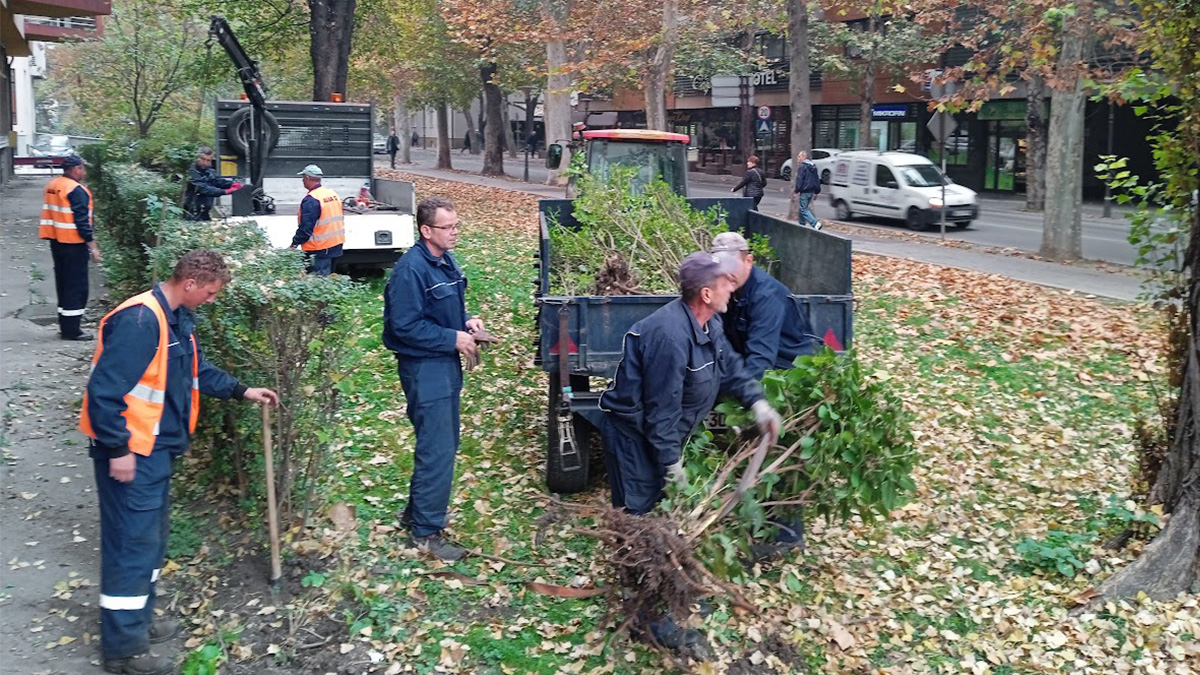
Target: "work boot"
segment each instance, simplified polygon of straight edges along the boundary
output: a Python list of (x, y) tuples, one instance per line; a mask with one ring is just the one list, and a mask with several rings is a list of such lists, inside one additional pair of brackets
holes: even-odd
[(409, 540), (410, 544), (421, 552), (429, 554), (445, 562), (455, 562), (465, 557), (467, 553), (466, 549), (451, 542), (440, 532), (424, 537), (415, 537), (410, 535)]
[(169, 675), (175, 671), (174, 658), (157, 654), (153, 652), (149, 651), (126, 658), (114, 659), (104, 658), (103, 667), (106, 672), (124, 675)]
[(82, 333), (72, 336), (60, 335), (60, 339), (67, 341), (91, 341), (95, 339), (94, 334), (90, 333)]
[(151, 644), (158, 644), (170, 641), (179, 635), (182, 630), (182, 624), (177, 620), (166, 618), (155, 620), (149, 630), (149, 640)]
[[(681, 626), (669, 615), (665, 615), (655, 621), (648, 623), (650, 635), (658, 645), (682, 656), (690, 657), (697, 661), (705, 661), (712, 657), (712, 650), (705, 637), (698, 630)], [(646, 641), (646, 634), (640, 631), (634, 636)]]

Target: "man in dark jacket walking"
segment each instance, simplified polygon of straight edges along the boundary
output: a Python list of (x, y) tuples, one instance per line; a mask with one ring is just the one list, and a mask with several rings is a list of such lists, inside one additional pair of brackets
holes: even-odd
[(188, 173), (184, 204), (186, 220), (207, 221), (211, 220), (210, 214), (215, 198), (241, 189), (242, 184), (233, 180), (219, 177), (214, 169), (214, 150), (209, 147), (201, 147), (198, 151), (197, 159), (188, 169)]
[(741, 181), (730, 192), (735, 192), (744, 188), (743, 196), (754, 200), (752, 210), (757, 210), (765, 192), (766, 180), (764, 173), (759, 167), (759, 157), (752, 155), (747, 158), (747, 169)]
[(797, 166), (795, 186), (794, 190), (798, 199), (800, 217), (812, 228), (818, 230), (822, 229), (822, 224), (813, 214), (810, 207), (815, 196), (821, 192), (821, 182), (815, 164), (807, 158), (807, 151), (800, 151), (797, 155), (796, 162)]
[(396, 168), (395, 163), (396, 155), (400, 148), (400, 140), (394, 128), (391, 128), (389, 134), (386, 146), (386, 150), (390, 158), (390, 168), (394, 169)]

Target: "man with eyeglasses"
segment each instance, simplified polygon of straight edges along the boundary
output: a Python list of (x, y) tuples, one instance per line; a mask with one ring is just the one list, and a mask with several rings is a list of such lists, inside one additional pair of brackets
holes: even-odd
[(477, 338), (489, 340), (481, 320), (465, 312), (466, 278), (452, 254), (460, 231), (459, 219), (452, 201), (436, 196), (418, 204), (416, 218), (420, 240), (397, 261), (387, 285), (385, 296), (383, 343), (396, 354), (400, 381), (407, 401), (407, 414), (415, 428), (416, 444), (409, 499), (401, 518), (401, 525), (408, 529), (411, 545), (444, 561), (456, 561), (465, 556), (467, 550), (448, 540), (443, 533), (451, 493), (455, 459), (459, 447), (460, 425), (460, 393), (463, 381), (460, 357), (470, 363), (478, 357)]

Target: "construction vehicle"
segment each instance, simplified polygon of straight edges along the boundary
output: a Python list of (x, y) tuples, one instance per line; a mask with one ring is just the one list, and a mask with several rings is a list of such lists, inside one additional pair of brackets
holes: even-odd
[(374, 109), (370, 104), (315, 101), (271, 101), (258, 64), (244, 51), (226, 20), (219, 16), (211, 17), (209, 40), (218, 42), (232, 60), (245, 93), (242, 99), (217, 99), (215, 113), (219, 172), (226, 177), (248, 175), (247, 186), (231, 195), (232, 217), (257, 222), (275, 247), (288, 247), (296, 230), (299, 205), (306, 193), (297, 174), (308, 164), (318, 164), (325, 173), (321, 184), (348, 199), (361, 194), (364, 183), (371, 198), (369, 210), (348, 209), (345, 215), (345, 240), (342, 256), (335, 262), (335, 271), (354, 273), (389, 268), (415, 241), (415, 188), (411, 182), (375, 179), (372, 148)]
[[(635, 323), (679, 296), (675, 295), (565, 296), (550, 294), (551, 227), (577, 227), (571, 199), (539, 200), (540, 240), (535, 298), (538, 331), (534, 362), (549, 374), (547, 417), (546, 480), (551, 492), (570, 493), (585, 491), (600, 452), (595, 446), (601, 421), (600, 392), (615, 373), (622, 354), (624, 335)], [(780, 260), (775, 274), (793, 293), (792, 300), (809, 319), (815, 338), (836, 350), (847, 348), (852, 340), (853, 297), (851, 285), (851, 241), (753, 210), (753, 200), (742, 198), (695, 198), (687, 201), (696, 212), (722, 212), (730, 230), (740, 231), (748, 238), (756, 234), (766, 237)], [(604, 172), (613, 165), (636, 166), (644, 183), (656, 177), (665, 178), (681, 196), (687, 194), (686, 157), (688, 135), (639, 130), (583, 131), (580, 145), (588, 171)], [(561, 164), (562, 150), (551, 145), (547, 154), (557, 153)]]

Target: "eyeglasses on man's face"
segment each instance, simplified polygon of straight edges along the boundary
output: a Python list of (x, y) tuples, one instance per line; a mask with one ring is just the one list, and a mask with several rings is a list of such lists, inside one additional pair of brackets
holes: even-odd
[(439, 230), (459, 231), (463, 228), (461, 223), (456, 223), (452, 225), (441, 226), (437, 225), (426, 225), (424, 226), (429, 228)]

